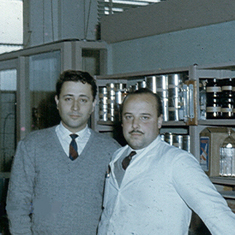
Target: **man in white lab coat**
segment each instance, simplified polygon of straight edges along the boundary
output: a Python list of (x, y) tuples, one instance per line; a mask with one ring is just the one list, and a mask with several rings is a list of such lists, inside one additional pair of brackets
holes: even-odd
[[(137, 235), (187, 235), (191, 218), (192, 209), (199, 215), (213, 235), (235, 235), (235, 214), (231, 211), (223, 197), (217, 191), (198, 163), (195, 157), (185, 151), (172, 146), (161, 140), (159, 133), (162, 123), (162, 114), (161, 101), (157, 95), (146, 89), (140, 89), (134, 93), (130, 93), (125, 99), (123, 103), (122, 118), (123, 134), (128, 144), (115, 152), (112, 160), (109, 165), (109, 169), (106, 176), (106, 183), (103, 207), (104, 207), (98, 231), (98, 235), (130, 235), (128, 234)], [(132, 155), (126, 158), (130, 153)]]

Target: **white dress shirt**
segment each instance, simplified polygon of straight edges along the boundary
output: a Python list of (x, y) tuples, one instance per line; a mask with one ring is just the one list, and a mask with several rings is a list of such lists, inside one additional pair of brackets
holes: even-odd
[[(61, 144), (67, 156), (69, 157), (69, 146), (72, 139), (71, 140), (70, 134), (74, 134), (64, 127), (64, 126), (61, 121), (60, 123), (56, 128), (55, 130)], [(78, 149), (77, 150), (79, 155), (81, 154), (84, 148), (90, 137), (90, 133), (91, 134), (89, 129), (87, 125), (84, 129), (78, 132), (75, 133), (73, 133), (78, 135), (79, 136), (75, 139), (77, 144)]]

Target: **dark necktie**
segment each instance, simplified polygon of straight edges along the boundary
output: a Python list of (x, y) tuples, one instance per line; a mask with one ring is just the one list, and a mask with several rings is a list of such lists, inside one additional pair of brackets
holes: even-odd
[(72, 140), (69, 147), (69, 158), (72, 160), (74, 160), (78, 157), (77, 146), (75, 139), (79, 136), (76, 134), (72, 134), (69, 136), (73, 139)]
[(132, 151), (128, 156), (123, 159), (122, 164), (123, 169), (126, 170), (126, 169), (130, 163), (130, 162), (132, 158), (136, 153), (135, 151)]

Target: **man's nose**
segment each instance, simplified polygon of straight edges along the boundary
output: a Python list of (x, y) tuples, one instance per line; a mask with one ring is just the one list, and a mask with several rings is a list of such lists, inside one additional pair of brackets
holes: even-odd
[(135, 129), (139, 127), (139, 119), (137, 118), (133, 118), (132, 125), (133, 129)]
[(75, 100), (74, 100), (71, 108), (73, 109), (71, 110), (79, 110), (80, 106), (79, 108), (79, 102)]

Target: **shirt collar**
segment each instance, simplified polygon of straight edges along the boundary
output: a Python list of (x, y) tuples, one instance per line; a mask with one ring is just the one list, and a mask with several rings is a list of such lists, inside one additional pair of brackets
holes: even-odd
[[(67, 129), (62, 123), (61, 121), (58, 127), (58, 131), (62, 139), (65, 139), (71, 134), (73, 133)], [(73, 134), (77, 134), (80, 137), (82, 138), (90, 133), (88, 126), (87, 124), (86, 127), (80, 131)]]
[(136, 150), (132, 149), (129, 145), (128, 149), (128, 153), (132, 152), (130, 151), (135, 151), (137, 156), (138, 154), (142, 153), (146, 148), (150, 149), (152, 146), (156, 146), (155, 145), (159, 140), (160, 142), (160, 135), (158, 135), (155, 140), (153, 140), (147, 147), (140, 149)]

